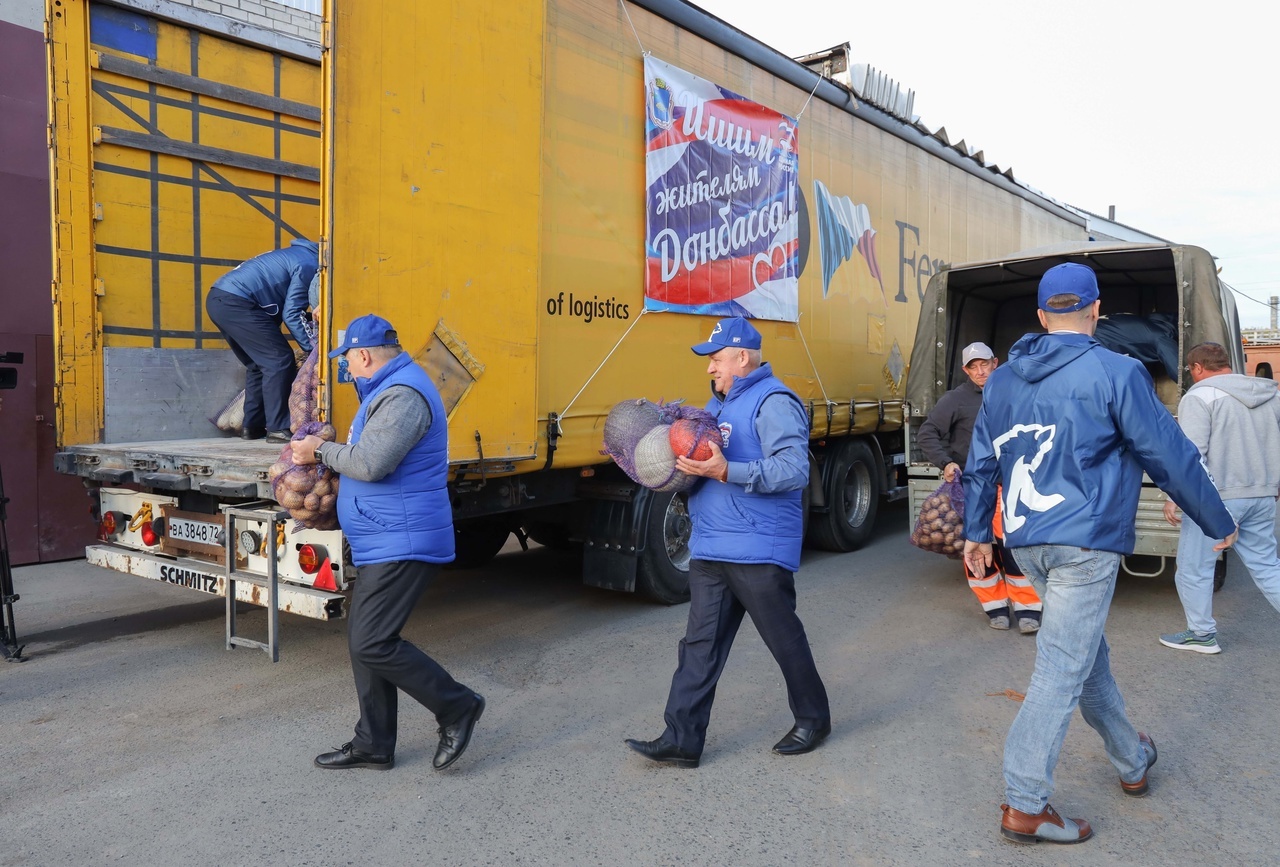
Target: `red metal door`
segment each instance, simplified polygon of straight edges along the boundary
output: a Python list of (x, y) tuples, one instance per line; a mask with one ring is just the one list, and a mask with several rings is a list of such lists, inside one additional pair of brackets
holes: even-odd
[(39, 527), (37, 485), (37, 465), (38, 461), (34, 418), (37, 414), (37, 371), (34, 336), (29, 334), (0, 334), (0, 354), (23, 353), (23, 364), (0, 366), (15, 368), (17, 376), (17, 388), (0, 391), (0, 470), (3, 474), (4, 490), (8, 498), (6, 527), (11, 561), (15, 565), (39, 561)]

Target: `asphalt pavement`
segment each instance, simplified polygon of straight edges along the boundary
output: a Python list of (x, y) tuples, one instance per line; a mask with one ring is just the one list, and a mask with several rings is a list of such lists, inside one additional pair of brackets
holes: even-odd
[[(1096, 837), (1076, 847), (1016, 846), (998, 837), (1003, 739), (1032, 669), (1034, 638), (990, 630), (954, 562), (909, 547), (903, 504), (882, 508), (877, 538), (864, 550), (841, 556), (807, 551), (799, 578), (800, 611), (833, 702), (834, 734), (817, 752), (784, 759), (769, 749), (792, 723), (778, 670), (750, 625), (744, 625), (720, 685), (701, 768), (685, 770), (652, 765), (624, 748), (624, 737), (656, 738), (686, 611), (577, 584), (574, 557), (543, 549), (505, 552), (485, 569), (445, 573), (420, 604), (405, 632), (489, 701), (467, 755), (444, 773), (431, 769), (437, 731), (429, 714), (403, 697), (397, 765), (391, 772), (318, 770), (311, 759), (349, 739), (356, 714), (343, 625), (282, 615), (282, 659), (276, 665), (256, 649), (224, 650), (223, 600), (74, 562), (17, 568), (15, 617), (28, 662), (0, 666), (0, 865), (135, 865), (652, 865), (1275, 864), (1280, 846), (1277, 740), (1279, 617), (1233, 560), (1215, 607), (1223, 653), (1207, 656), (1163, 648), (1156, 637), (1184, 626), (1171, 578), (1120, 578), (1108, 626), (1114, 669), (1135, 724), (1155, 738), (1161, 752), (1146, 799), (1124, 797), (1098, 737), (1075, 715), (1058, 768), (1053, 803), (1063, 814), (1088, 818)], [(247, 608), (239, 625), (251, 636), (266, 629), (262, 611)]]

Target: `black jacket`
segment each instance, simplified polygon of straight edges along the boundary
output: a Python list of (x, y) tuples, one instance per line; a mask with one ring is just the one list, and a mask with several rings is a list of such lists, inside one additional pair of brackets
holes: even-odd
[(919, 428), (917, 434), (917, 445), (929, 461), (942, 470), (948, 463), (955, 462), (963, 469), (967, 459), (974, 425), (982, 400), (982, 391), (969, 380), (944, 394)]

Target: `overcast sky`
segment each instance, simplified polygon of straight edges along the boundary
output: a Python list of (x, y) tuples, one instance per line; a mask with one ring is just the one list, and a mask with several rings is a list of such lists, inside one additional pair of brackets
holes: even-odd
[(1118, 221), (1173, 241), (1203, 246), (1217, 257), (1223, 280), (1236, 289), (1242, 325), (1269, 325), (1268, 297), (1280, 294), (1280, 166), (1271, 98), (1278, 78), (1275, 33), (1262, 7), (1239, 0), (1222, 0), (1198, 6), (1131, 0), (1073, 0), (1069, 3), (1003, 0), (964, 3), (931, 1), (858, 3), (824, 0), (693, 0), (697, 5), (791, 57), (850, 41), (853, 61), (869, 63), (916, 92), (915, 111), (931, 130), (944, 125), (952, 143), (962, 139), (1020, 180), (1058, 200), (1105, 216), (1114, 204)]

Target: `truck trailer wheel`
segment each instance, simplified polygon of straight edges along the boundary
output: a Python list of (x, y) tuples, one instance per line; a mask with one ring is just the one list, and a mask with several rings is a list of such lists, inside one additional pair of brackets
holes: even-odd
[(850, 440), (837, 447), (829, 460), (833, 462), (826, 483), (827, 513), (812, 516), (809, 526), (809, 537), (813, 545), (819, 549), (840, 552), (853, 551), (865, 544), (873, 530), (881, 492), (881, 475), (871, 448), (862, 440)]
[(686, 602), (690, 599), (688, 572), (690, 559), (689, 542), (691, 526), (686, 500), (682, 495), (671, 493), (651, 494), (645, 526), (644, 546), (637, 559), (636, 590), (651, 600), (668, 605)]
[(509, 526), (503, 522), (487, 520), (470, 520), (455, 525), (455, 560), (445, 567), (452, 569), (464, 569), (477, 568), (486, 564), (500, 551), (510, 534)]

